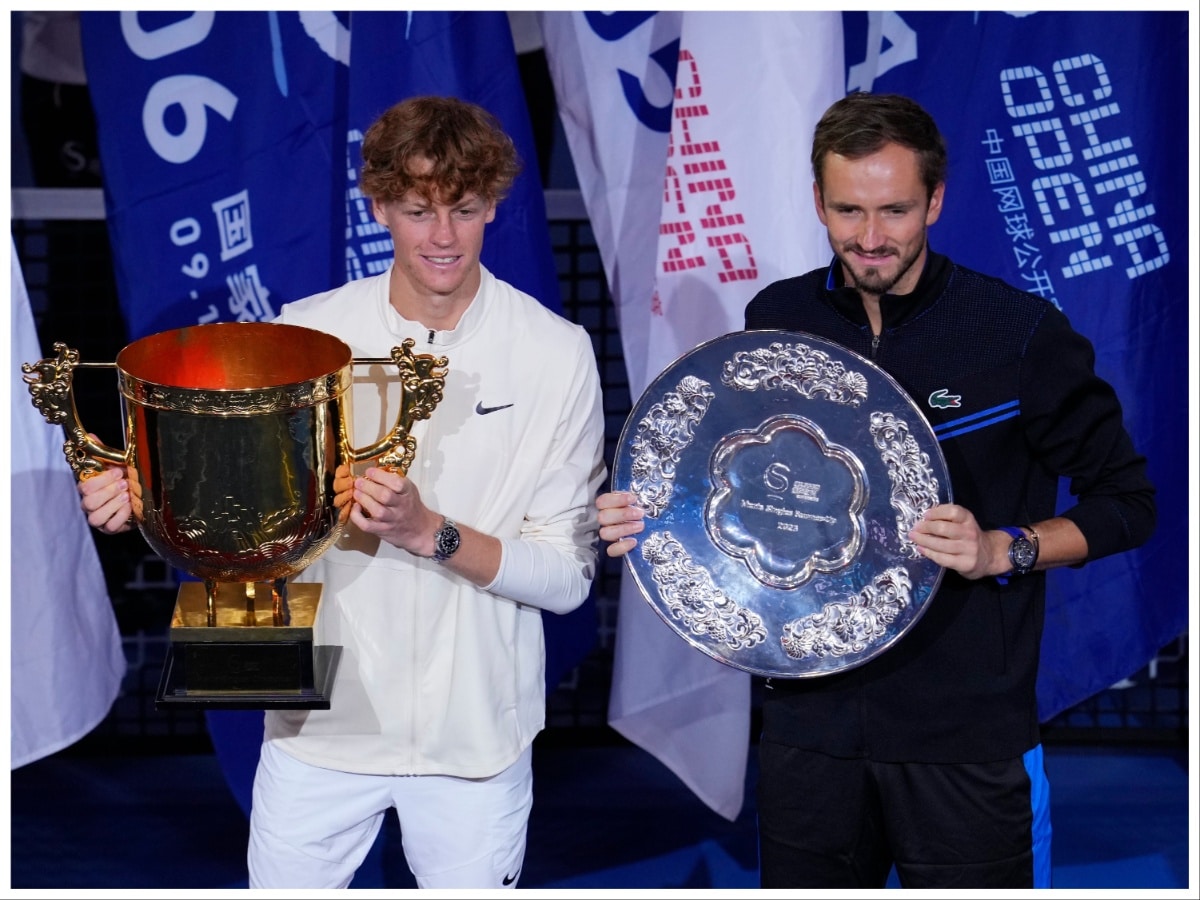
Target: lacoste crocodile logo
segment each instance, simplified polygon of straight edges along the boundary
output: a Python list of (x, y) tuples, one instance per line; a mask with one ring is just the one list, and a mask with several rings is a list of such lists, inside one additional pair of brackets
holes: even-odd
[(496, 406), (484, 406), (480, 401), (476, 407), (475, 412), (480, 415), (486, 415), (494, 412), (512, 407), (512, 403)]
[(930, 394), (928, 399), (928, 403), (931, 408), (939, 409), (950, 408), (957, 408), (961, 407), (961, 396), (957, 395), (950, 395), (947, 389), (940, 389)]

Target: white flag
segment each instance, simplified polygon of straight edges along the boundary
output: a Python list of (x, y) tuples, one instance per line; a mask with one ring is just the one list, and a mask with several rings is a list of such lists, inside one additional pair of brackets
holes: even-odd
[(93, 540), (81, 508), (73, 474), (63, 454), (63, 429), (46, 422), (32, 403), (20, 366), (42, 357), (26, 287), (14, 243), (12, 248), (11, 337), (11, 568), (11, 765), (14, 769), (43, 758), (81, 739), (104, 719), (118, 694), (126, 666), (120, 635)]
[[(660, 371), (698, 344), (743, 327), (743, 308), (760, 288), (780, 278), (800, 274), (825, 263), (832, 254), (813, 207), (810, 150), (813, 127), (824, 109), (845, 93), (841, 14), (832, 12), (545, 13), (542, 24), (561, 117), (615, 303), (632, 395), (636, 399)], [(749, 676), (692, 648), (661, 621), (626, 574), (622, 584), (609, 715), (610, 725), (663, 762), (711, 808), (732, 821), (742, 809), (750, 720)]]

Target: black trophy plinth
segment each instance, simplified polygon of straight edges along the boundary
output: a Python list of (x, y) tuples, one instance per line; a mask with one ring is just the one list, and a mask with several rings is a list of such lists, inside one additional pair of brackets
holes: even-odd
[(220, 709), (264, 709), (273, 708), (328, 709), (335, 671), (340, 657), (341, 647), (314, 644), (313, 626), (322, 591), (319, 584), (289, 584), (286, 599), (278, 610), (273, 603), (270, 584), (220, 584), (211, 607), (203, 583), (187, 582), (181, 585), (169, 633), (169, 645), (156, 700), (156, 708), (187, 706)]

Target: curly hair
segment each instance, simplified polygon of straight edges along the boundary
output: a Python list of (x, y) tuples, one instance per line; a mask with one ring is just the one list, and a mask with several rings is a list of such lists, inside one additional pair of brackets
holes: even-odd
[(946, 179), (947, 153), (944, 139), (930, 114), (912, 99), (898, 94), (875, 94), (856, 92), (839, 99), (826, 110), (815, 129), (811, 154), (813, 174), (818, 186), (823, 189), (824, 162), (827, 155), (832, 153), (854, 160), (873, 154), (889, 143), (895, 143), (914, 151), (918, 156), (921, 178), (929, 196)]
[(472, 192), (489, 202), (498, 202), (506, 196), (522, 167), (512, 141), (492, 113), (475, 104), (451, 97), (426, 96), (409, 98), (389, 108), (368, 128), (362, 143), (363, 166), (359, 184), (364, 195), (380, 201), (397, 200), (412, 190), (430, 202), (456, 203)]

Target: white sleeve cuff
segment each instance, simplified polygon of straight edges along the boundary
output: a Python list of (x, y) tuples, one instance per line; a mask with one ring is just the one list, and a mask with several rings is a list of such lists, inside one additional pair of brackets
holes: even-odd
[(581, 567), (578, 558), (565, 556), (549, 543), (512, 538), (500, 539), (502, 547), (501, 561), (496, 577), (485, 589), (502, 597), (558, 614), (568, 613), (580, 606), (587, 597), (595, 567), (594, 559)]

